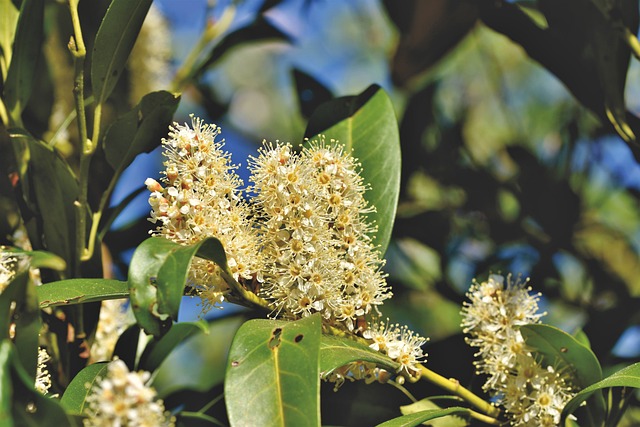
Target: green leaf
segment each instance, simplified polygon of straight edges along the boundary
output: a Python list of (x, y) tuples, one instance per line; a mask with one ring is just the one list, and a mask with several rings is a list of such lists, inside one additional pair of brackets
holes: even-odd
[(563, 419), (572, 414), (579, 406), (596, 392), (599, 390), (612, 387), (627, 387), (640, 388), (640, 362), (639, 362), (618, 371), (606, 378), (585, 388), (578, 393), (565, 406), (562, 413)]
[(117, 358), (123, 361), (131, 371), (135, 370), (139, 359), (139, 357), (144, 348), (144, 344), (140, 343), (141, 338), (146, 337), (142, 332), (140, 326), (136, 324), (132, 324), (125, 329), (119, 336), (113, 351), (112, 358), (113, 359)]
[(20, 362), (20, 358), (13, 345), (9, 340), (5, 340), (0, 343), (0, 384), (2, 388), (0, 392), (0, 421), (3, 425), (34, 426), (53, 425), (61, 427), (74, 426), (76, 425), (73, 419), (67, 415), (61, 406), (56, 400), (41, 394), (35, 390), (33, 378), (24, 370)]
[(163, 337), (158, 340), (150, 341), (140, 359), (139, 368), (147, 371), (154, 372), (176, 347), (189, 338), (199, 333), (208, 333), (208, 328), (206, 322), (185, 322), (174, 325)]
[(10, 130), (10, 137), (16, 151), (27, 150), (29, 159), (26, 171), (20, 180), (21, 189), (27, 209), (32, 212), (23, 213), (23, 217), (35, 215), (37, 219), (34, 231), (29, 233), (29, 237), (35, 249), (45, 249), (67, 261), (67, 273), (71, 274), (72, 266), (69, 260), (74, 260), (76, 231), (75, 226), (76, 215), (74, 203), (77, 199), (79, 190), (77, 182), (67, 163), (57, 155), (55, 151), (46, 144), (33, 138), (22, 130)]
[[(443, 409), (428, 398), (426, 398), (408, 405), (400, 406), (401, 413), (404, 415), (414, 414), (419, 412), (428, 411), (441, 410)], [(466, 421), (461, 418), (454, 415), (439, 417), (428, 424), (432, 427), (463, 427), (468, 425), (467, 421)]]
[(113, 167), (117, 175), (132, 162), (137, 155), (143, 152), (149, 152), (158, 146), (162, 137), (166, 135), (168, 126), (171, 124), (173, 115), (181, 98), (165, 91), (159, 91), (145, 95), (137, 106), (127, 113), (117, 119), (106, 132), (103, 146), (107, 162)]
[(67, 412), (71, 414), (80, 415), (84, 412), (86, 405), (86, 400), (95, 382), (100, 378), (105, 377), (108, 366), (108, 363), (95, 363), (84, 368), (75, 376), (68, 386), (63, 395), (60, 402)]
[(12, 49), (19, 13), (11, 0), (0, 0), (0, 48), (5, 66), (10, 65), (12, 54)]
[(35, 74), (38, 69), (38, 61), (41, 55), (41, 48), (43, 37), (44, 0), (23, 0), (16, 30), (12, 59), (8, 69), (4, 89), (4, 98), (6, 107), (15, 123), (21, 124), (21, 114), (31, 95)]
[(576, 338), (557, 328), (542, 324), (523, 325), (520, 329), (527, 346), (532, 347), (536, 353), (542, 356), (546, 365), (555, 367), (560, 371), (568, 370), (574, 377), (579, 387), (583, 388), (596, 382), (602, 378), (602, 371), (597, 358), (590, 349), (579, 342)]
[(343, 337), (322, 335), (320, 345), (320, 362), (319, 369), (322, 374), (327, 374), (336, 369), (346, 365), (351, 362), (362, 361), (374, 363), (379, 367), (382, 367), (395, 373), (400, 365), (396, 362), (381, 353), (370, 348), (364, 344), (353, 340), (347, 337)]
[(44, 308), (52, 306), (57, 306), (78, 304), (101, 301), (103, 300), (125, 298), (129, 296), (129, 290), (127, 282), (110, 279), (87, 278), (83, 279), (71, 279), (45, 283), (37, 287), (40, 308)]
[(64, 271), (67, 267), (65, 260), (52, 253), (44, 251), (28, 251), (17, 248), (13, 248), (5, 247), (2, 251), (22, 256), (30, 257), (29, 266), (31, 268), (48, 268), (57, 271)]
[(398, 417), (380, 424), (376, 427), (411, 427), (418, 426), (424, 422), (443, 417), (455, 414), (468, 414), (469, 412), (468, 408), (456, 407), (451, 407), (451, 408), (436, 410), (426, 410)]
[(315, 136), (323, 134), (327, 141), (335, 140), (344, 145), (362, 164), (362, 176), (366, 184), (370, 185), (371, 189), (365, 193), (365, 197), (370, 204), (376, 208), (376, 212), (369, 215), (369, 219), (376, 222), (378, 230), (373, 243), (379, 246), (380, 253), (384, 254), (389, 243), (396, 212), (400, 187), (401, 158), (398, 126), (393, 106), (388, 96), (378, 85), (372, 85), (360, 95), (348, 97), (338, 98), (321, 105), (310, 118), (305, 136), (311, 139)]
[(586, 333), (580, 328), (578, 328), (573, 334), (574, 337), (579, 343), (588, 348), (591, 349), (591, 344), (589, 339)]
[(318, 314), (297, 321), (250, 320), (239, 329), (234, 339), (230, 350), (225, 381), (225, 397), (230, 424), (234, 426), (320, 426), (319, 403), (319, 380), (318, 363), (321, 329), (321, 320)]
[(103, 104), (113, 90), (117, 81), (120, 77), (130, 53), (134, 45), (143, 22), (153, 0), (113, 0), (110, 5), (105, 15), (97, 33), (91, 59), (91, 78), (94, 97), (97, 105)]
[(173, 320), (177, 320), (180, 303), (183, 296), (191, 261), (195, 255), (215, 262), (223, 269), (228, 271), (226, 255), (220, 241), (212, 237), (204, 239), (196, 244), (185, 246), (173, 242), (161, 237), (151, 237), (140, 244), (134, 253), (129, 271), (129, 278), (130, 296), (134, 313), (138, 322), (148, 334), (158, 337), (167, 332), (172, 324)]

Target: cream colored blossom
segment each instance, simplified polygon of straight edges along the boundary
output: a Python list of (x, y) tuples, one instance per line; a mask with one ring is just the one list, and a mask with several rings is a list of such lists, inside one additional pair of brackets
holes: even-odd
[(96, 331), (94, 343), (91, 348), (91, 354), (90, 359), (91, 363), (110, 360), (118, 338), (133, 321), (128, 311), (128, 299), (117, 299), (113, 300), (102, 300), (99, 319)]
[(0, 293), (2, 293), (7, 287), (15, 275), (15, 268), (16, 258), (10, 254), (5, 252), (0, 252)]
[(109, 427), (113, 426), (128, 427), (151, 427), (174, 426), (176, 421), (170, 414), (166, 412), (162, 400), (158, 400), (156, 391), (148, 385), (150, 373), (145, 371), (131, 372), (123, 361), (119, 359), (109, 363), (106, 375), (95, 382), (86, 400), (84, 427)]
[(464, 332), (470, 335), (466, 340), (469, 345), (478, 348), (476, 365), (477, 373), (487, 375), (487, 380), (483, 386), (484, 390), (492, 394), (504, 408), (512, 425), (531, 427), (543, 425), (548, 426), (559, 426), (562, 408), (573, 396), (570, 378), (556, 371), (550, 366), (544, 367), (527, 346), (518, 327), (523, 325), (539, 323), (544, 313), (540, 313), (538, 307), (539, 294), (531, 294), (532, 289), (518, 279), (513, 281), (510, 276), (491, 275), (486, 282), (479, 283), (474, 281), (467, 295), (470, 301), (464, 303), (462, 326)]
[(369, 347), (386, 355), (401, 365), (397, 371), (414, 377), (420, 376), (420, 370), (419, 363), (423, 362), (427, 355), (422, 350), (422, 346), (429, 340), (424, 338), (412, 331), (406, 326), (401, 326), (398, 324), (389, 324), (388, 318), (387, 321), (370, 324), (362, 335), (365, 339), (373, 341)]
[(50, 359), (50, 357), (45, 348), (39, 347), (38, 351), (38, 355), (37, 368), (35, 382), (35, 389), (42, 394), (45, 395), (47, 394), (52, 384), (51, 375), (48, 370), (47, 365)]
[[(234, 278), (239, 281), (251, 281), (262, 268), (257, 232), (249, 219), (250, 211), (241, 194), (242, 181), (235, 172), (236, 166), (231, 163), (230, 155), (222, 150), (223, 141), (215, 141), (221, 129), (214, 125), (204, 124), (200, 119), (192, 117), (192, 126), (175, 124), (170, 128), (169, 138), (162, 140), (166, 160), (161, 183), (149, 177), (145, 182), (151, 194), (149, 200), (153, 209), (149, 220), (158, 226), (153, 234), (162, 236), (180, 244), (192, 244), (208, 237), (218, 237), (225, 249), (229, 266)], [(222, 277), (220, 269), (215, 263), (197, 258), (191, 265), (189, 285), (202, 297), (203, 306), (206, 310), (224, 300), (224, 294), (230, 289)]]
[(277, 306), (276, 313), (282, 317), (297, 318), (320, 312), (327, 323), (349, 331), (354, 331), (358, 319), (367, 315), (391, 295), (381, 268), (384, 264), (371, 240), (376, 228), (366, 220), (365, 214), (373, 211), (364, 198), (366, 188), (359, 173), (358, 162), (337, 144), (328, 145), (323, 140), (312, 142), (298, 154), (290, 144), (265, 143), (259, 151), (259, 156), (250, 158), (252, 189), (261, 220), (259, 225), (265, 261), (263, 295)]

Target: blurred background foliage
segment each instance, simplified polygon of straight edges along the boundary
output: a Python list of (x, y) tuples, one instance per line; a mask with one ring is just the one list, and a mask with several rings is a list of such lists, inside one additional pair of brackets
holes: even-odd
[[(472, 351), (464, 346), (459, 325), (459, 311), (472, 278), (484, 279), (491, 271), (531, 277), (532, 288), (544, 294), (545, 321), (572, 332), (583, 328), (604, 367), (640, 360), (640, 157), (635, 135), (640, 135), (640, 69), (631, 35), (638, 32), (638, 1), (619, 0), (455, 0), (405, 1), (247, 0), (243, 1), (155, 0), (132, 56), (126, 77), (119, 82), (106, 115), (114, 118), (129, 110), (149, 90), (168, 89), (184, 92), (175, 120), (183, 123), (192, 112), (220, 125), (235, 162), (246, 165), (246, 155), (253, 152), (262, 139), (301, 142), (309, 115), (322, 102), (341, 96), (358, 94), (374, 82), (382, 86), (393, 98), (399, 122), (403, 155), (401, 199), (386, 267), (395, 297), (384, 305), (384, 315), (432, 338), (428, 347), (430, 368), (468, 384), (472, 379)], [(66, 4), (49, 0), (46, 6), (46, 48), (38, 69), (38, 86), (23, 116), (25, 127), (52, 145), (73, 164), (77, 151), (72, 97), (73, 65), (65, 45), (71, 32)], [(112, 200), (114, 210), (126, 206), (103, 241), (113, 257), (114, 274), (124, 277), (131, 251), (149, 234), (147, 195), (140, 191), (146, 177), (159, 175), (161, 157), (157, 151), (139, 157), (123, 175)], [(172, 385), (191, 377), (195, 408), (200, 395), (220, 392), (225, 346), (240, 322), (229, 317), (235, 310), (225, 310), (212, 316), (228, 318), (211, 324), (214, 334), (191, 341), (172, 356), (196, 372), (190, 377), (171, 369), (161, 370), (156, 382), (161, 395), (171, 402)], [(405, 395), (387, 386), (348, 384), (336, 395), (328, 388), (323, 396), (323, 422), (365, 426), (398, 414), (398, 404), (408, 403)], [(2, 177), (2, 239), (12, 236), (18, 221), (9, 177)], [(91, 41), (109, 1), (79, 2), (86, 39)], [(103, 190), (111, 170), (99, 152), (92, 162), (93, 190)], [(194, 317), (193, 302), (185, 300), (184, 319)], [(629, 412), (629, 425), (640, 420), (637, 407)], [(223, 404), (210, 409), (224, 420)], [(348, 419), (332, 419), (332, 411)]]

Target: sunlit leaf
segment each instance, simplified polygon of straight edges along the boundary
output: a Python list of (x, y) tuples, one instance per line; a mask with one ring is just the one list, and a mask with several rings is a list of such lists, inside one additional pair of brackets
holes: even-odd
[(393, 372), (399, 368), (399, 364), (381, 353), (370, 348), (364, 344), (345, 337), (322, 335), (320, 343), (320, 373), (325, 374), (352, 362), (361, 361), (374, 363), (379, 367), (385, 368)]
[(150, 341), (140, 359), (139, 368), (147, 371), (154, 372), (176, 347), (189, 338), (199, 333), (208, 333), (207, 323), (203, 322), (185, 322), (174, 325), (161, 339)]
[(6, 65), (7, 67), (11, 60), (12, 54), (12, 49), (19, 13), (15, 6), (11, 0), (0, 0), (0, 49)]
[[(400, 406), (401, 413), (404, 415), (414, 414), (419, 412), (428, 411), (441, 410), (443, 409), (428, 398), (426, 398), (408, 405)], [(467, 421), (455, 415), (448, 415), (433, 420), (428, 424), (432, 427), (463, 427), (468, 425)]]
[(468, 408), (456, 407), (437, 410), (427, 410), (411, 414), (401, 416), (380, 424), (376, 427), (413, 427), (418, 426), (427, 421), (455, 414), (468, 414), (469, 412)]
[(108, 367), (108, 363), (96, 363), (86, 367), (75, 376), (66, 389), (60, 401), (65, 410), (71, 414), (83, 414), (87, 404), (86, 400), (95, 382), (100, 378), (105, 377)]
[(140, 244), (133, 255), (129, 272), (129, 278), (130, 296), (134, 313), (138, 322), (146, 332), (157, 337), (167, 332), (171, 326), (173, 321), (177, 320), (180, 303), (188, 276), (191, 261), (195, 255), (214, 261), (224, 270), (228, 270), (225, 252), (219, 240), (211, 237), (189, 246), (183, 246), (161, 237), (152, 237)]
[(542, 356), (546, 364), (557, 368), (562, 371), (568, 370), (573, 373), (580, 387), (585, 387), (598, 381), (602, 378), (602, 371), (597, 358), (590, 349), (580, 343), (577, 339), (563, 331), (552, 326), (541, 324), (523, 325), (520, 330), (528, 346), (534, 349), (536, 353)]
[(318, 314), (298, 321), (252, 320), (245, 323), (238, 331), (230, 349), (225, 384), (225, 397), (230, 423), (235, 426), (319, 426), (319, 380), (318, 363), (321, 329), (321, 320)]
[(126, 298), (129, 294), (129, 290), (127, 282), (110, 279), (87, 278), (83, 279), (70, 279), (59, 281), (45, 283), (37, 287), (37, 292), (40, 303), (40, 308), (44, 308), (52, 306), (57, 306), (77, 304), (113, 299)]
[(94, 97), (97, 104), (102, 104), (108, 98), (121, 75), (147, 13), (153, 0), (113, 0), (110, 5), (104, 17), (97, 34), (91, 58), (91, 79)]
[(586, 400), (599, 390), (612, 387), (627, 387), (640, 388), (640, 363), (636, 363), (621, 370), (598, 382), (593, 384), (577, 393), (576, 396), (565, 405), (562, 414), (563, 418), (565, 418), (572, 413)]
[(362, 176), (366, 184), (370, 185), (371, 189), (365, 193), (365, 198), (377, 211), (368, 217), (377, 224), (378, 230), (374, 241), (383, 255), (389, 243), (399, 197), (401, 160), (399, 134), (394, 108), (388, 96), (379, 86), (373, 85), (361, 94), (357, 96), (338, 98), (321, 105), (310, 118), (305, 136), (311, 139), (317, 135), (324, 135), (327, 141), (335, 140), (346, 147), (347, 151), (353, 150), (352, 155), (362, 163)]
[(21, 114), (31, 96), (35, 75), (38, 69), (38, 63), (43, 36), (44, 0), (23, 0), (21, 7), (16, 30), (11, 63), (8, 70), (4, 87), (4, 102), (15, 124), (21, 124)]

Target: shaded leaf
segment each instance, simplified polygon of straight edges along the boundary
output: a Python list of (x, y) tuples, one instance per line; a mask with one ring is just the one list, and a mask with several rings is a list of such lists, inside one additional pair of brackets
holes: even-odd
[(108, 363), (95, 363), (84, 368), (75, 376), (66, 389), (60, 401), (62, 405), (68, 413), (79, 415), (83, 413), (86, 407), (86, 400), (95, 382), (106, 375)]
[(307, 118), (311, 116), (318, 106), (325, 102), (327, 102), (333, 98), (332, 92), (318, 81), (312, 76), (298, 69), (293, 69), (293, 76), (295, 84), (299, 107), (303, 117)]
[(65, 271), (67, 265), (65, 260), (54, 254), (44, 251), (28, 251), (17, 248), (4, 247), (3, 252), (8, 253), (12, 253), (18, 255), (30, 257), (29, 264), (30, 268), (47, 268), (58, 271)]
[(33, 426), (53, 425), (63, 427), (76, 425), (73, 419), (67, 415), (61, 405), (54, 399), (43, 395), (35, 390), (33, 378), (25, 371), (19, 361), (20, 357), (9, 340), (4, 340), (0, 345), (0, 383), (2, 387), (0, 394), (2, 401), (0, 405), (0, 418), (4, 425)]
[(23, 0), (21, 7), (16, 30), (11, 63), (8, 70), (4, 87), (4, 99), (6, 107), (15, 123), (20, 125), (21, 121), (20, 116), (32, 93), (34, 78), (37, 71), (43, 37), (44, 0)]
[(191, 337), (199, 333), (208, 333), (207, 323), (201, 321), (199, 322), (185, 322), (176, 324), (160, 339), (152, 341), (146, 346), (145, 350), (140, 359), (139, 368), (147, 371), (154, 372), (176, 347)]
[(144, 348), (141, 348), (140, 341), (143, 335), (141, 327), (136, 324), (132, 324), (123, 331), (119, 336), (113, 351), (112, 359), (118, 358), (126, 364), (130, 371), (135, 371), (140, 354)]
[(88, 278), (81, 279), (70, 279), (59, 281), (45, 283), (37, 287), (40, 308), (44, 308), (52, 306), (59, 306), (101, 301), (103, 300), (124, 298), (129, 296), (129, 290), (127, 282), (110, 279)]
[(361, 162), (362, 168), (361, 177), (372, 188), (363, 195), (369, 203), (376, 208), (376, 212), (369, 215), (369, 219), (375, 221), (378, 230), (373, 243), (379, 246), (380, 253), (384, 254), (389, 243), (396, 212), (399, 195), (401, 160), (398, 126), (393, 106), (388, 96), (378, 85), (372, 85), (360, 95), (356, 96), (338, 98), (321, 105), (311, 117), (305, 135), (310, 139), (319, 134), (324, 134), (327, 140), (334, 140), (344, 145), (347, 151), (353, 150), (351, 154)]
[(178, 316), (178, 312), (192, 258), (197, 255), (215, 262), (224, 270), (228, 271), (226, 256), (221, 243), (213, 237), (206, 238), (193, 245), (183, 246), (161, 237), (151, 237), (140, 244), (133, 255), (129, 271), (129, 278), (130, 296), (134, 313), (138, 322), (146, 332), (157, 337), (167, 332)]
[(173, 115), (181, 98), (165, 91), (159, 91), (145, 95), (136, 107), (116, 120), (107, 131), (103, 142), (103, 146), (107, 161), (116, 172), (116, 176), (133, 161), (138, 154), (151, 151), (159, 145), (161, 138), (167, 134), (167, 128), (171, 124)]
[(112, 0), (110, 5), (104, 17), (96, 36), (91, 59), (91, 79), (94, 97), (97, 105), (102, 104), (108, 98), (121, 75), (130, 53), (134, 45), (143, 22), (153, 0)]
[(236, 426), (320, 426), (318, 361), (321, 330), (321, 320), (318, 314), (297, 321), (251, 320), (245, 323), (237, 332), (230, 349), (225, 382), (225, 397), (230, 424)]
[(455, 414), (468, 414), (469, 412), (468, 408), (456, 407), (437, 410), (428, 410), (401, 416), (380, 424), (376, 427), (415, 427), (427, 421)]
[(29, 217), (33, 215), (38, 219), (35, 230), (30, 230), (29, 237), (35, 249), (44, 249), (57, 255), (67, 262), (67, 273), (71, 273), (72, 269), (71, 260), (75, 260), (75, 227), (76, 215), (74, 204), (78, 196), (78, 184), (68, 165), (50, 146), (33, 138), (29, 135), (20, 130), (11, 130), (10, 135), (14, 150), (18, 152), (27, 150), (28, 154), (28, 161), (27, 168), (20, 180), (20, 184), (25, 204), (29, 212), (23, 212), (23, 217)]
[(581, 404), (599, 390), (612, 387), (627, 387), (640, 388), (640, 362), (639, 362), (622, 369), (604, 379), (585, 388), (578, 393), (565, 406), (562, 413), (563, 419), (574, 412)]
[(320, 362), (319, 369), (322, 374), (326, 374), (351, 362), (362, 361), (374, 363), (378, 366), (394, 372), (399, 368), (399, 364), (381, 353), (370, 348), (364, 344), (353, 340), (347, 337), (343, 337), (323, 335), (320, 342)]

